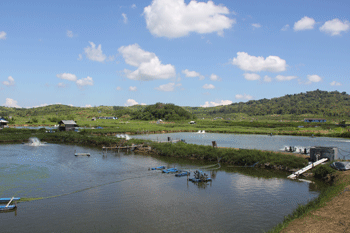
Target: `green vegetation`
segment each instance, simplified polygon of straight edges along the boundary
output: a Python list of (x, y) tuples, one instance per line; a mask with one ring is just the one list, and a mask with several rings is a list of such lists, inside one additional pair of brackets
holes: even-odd
[(216, 161), (220, 160), (220, 163), (244, 166), (250, 166), (254, 164), (258, 166), (265, 166), (271, 168), (283, 170), (288, 170), (291, 168), (300, 168), (306, 165), (308, 163), (305, 159), (291, 155), (266, 151), (245, 149), (241, 149), (237, 150), (232, 148), (215, 148), (208, 146), (188, 144), (180, 142), (178, 143), (158, 143), (154, 142), (150, 144), (152, 148), (156, 150), (159, 155), (183, 158), (188, 158), (212, 161)]
[(324, 165), (320, 165), (316, 167), (313, 171), (315, 178), (322, 179), (335, 172), (336, 172), (336, 170), (330, 167), (330, 163), (332, 162), (328, 162), (328, 163)]
[(195, 119), (195, 116), (194, 116), (189, 112), (180, 107), (173, 104), (167, 104), (157, 103), (154, 105), (150, 105), (146, 107), (141, 111), (138, 111), (134, 113), (132, 119), (149, 120), (155, 120), (162, 119), (167, 121), (180, 120), (184, 120)]

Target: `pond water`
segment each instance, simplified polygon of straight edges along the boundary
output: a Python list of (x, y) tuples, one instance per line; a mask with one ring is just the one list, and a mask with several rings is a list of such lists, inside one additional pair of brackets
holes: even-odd
[(237, 134), (201, 133), (189, 133), (186, 132), (182, 133), (151, 134), (135, 135), (130, 136), (133, 138), (145, 139), (157, 141), (166, 141), (169, 136), (172, 140), (180, 139), (184, 139), (187, 143), (205, 145), (212, 145), (212, 141), (216, 141), (219, 148), (220, 147), (228, 147), (250, 149), (256, 149), (277, 151), (284, 150), (285, 146), (305, 147), (318, 146), (326, 146), (337, 147), (339, 148), (338, 157), (342, 159), (350, 159), (350, 139), (322, 137), (312, 137), (290, 136), (275, 136), (246, 134)]
[[(0, 213), (1, 232), (200, 232), (264, 232), (278, 224), (300, 204), (304, 204), (317, 197), (321, 191), (319, 185), (285, 179), (286, 174), (248, 168), (224, 168), (213, 170), (203, 169), (203, 166), (211, 165), (193, 161), (162, 158), (134, 154), (114, 153), (109, 152), (103, 154), (101, 150), (77, 146), (56, 144), (46, 144), (42, 146), (31, 146), (23, 144), (13, 144), (9, 145), (0, 145), (0, 197), (45, 198), (18, 203), (17, 211)], [(205, 184), (197, 184), (187, 181), (186, 177), (176, 177), (172, 174), (163, 174), (159, 171), (149, 171), (148, 167), (155, 167), (162, 165), (180, 168), (193, 171), (200, 167), (212, 177), (212, 182)], [(88, 152), (92, 156), (74, 156), (75, 152)]]

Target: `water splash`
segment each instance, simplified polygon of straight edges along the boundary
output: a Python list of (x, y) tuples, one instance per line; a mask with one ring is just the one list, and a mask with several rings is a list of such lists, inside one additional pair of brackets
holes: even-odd
[(35, 137), (33, 137), (29, 138), (29, 140), (28, 145), (33, 146), (42, 146), (43, 145), (39, 139)]

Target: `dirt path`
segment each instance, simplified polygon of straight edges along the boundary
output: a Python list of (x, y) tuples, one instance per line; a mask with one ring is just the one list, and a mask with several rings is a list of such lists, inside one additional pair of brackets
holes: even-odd
[[(316, 233), (330, 232), (343, 233), (350, 232), (350, 185), (348, 185), (340, 194), (329, 201), (325, 206), (311, 212), (303, 218), (297, 219), (290, 223), (287, 228), (280, 232), (287, 233), (295, 233), (299, 232)], [(350, 182), (350, 170), (345, 172), (341, 172), (336, 178), (336, 182)]]

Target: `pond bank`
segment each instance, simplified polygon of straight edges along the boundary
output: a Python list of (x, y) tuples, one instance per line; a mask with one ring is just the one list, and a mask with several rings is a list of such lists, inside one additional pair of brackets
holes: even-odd
[(349, 216), (350, 202), (350, 171), (345, 171), (341, 172), (339, 171), (332, 175), (334, 180), (333, 185), (330, 186), (316, 199), (303, 206), (299, 206), (291, 215), (286, 217), (284, 222), (278, 225), (269, 232), (274, 233), (281, 232), (285, 233), (300, 232), (348, 232), (350, 229), (350, 220)]

